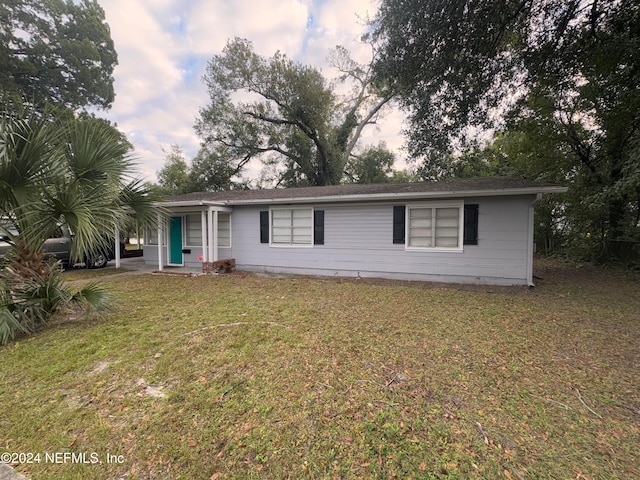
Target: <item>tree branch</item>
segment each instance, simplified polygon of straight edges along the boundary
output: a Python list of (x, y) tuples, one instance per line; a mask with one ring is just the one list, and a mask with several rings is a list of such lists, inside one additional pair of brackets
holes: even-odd
[(354, 134), (347, 147), (346, 152), (348, 155), (353, 150), (366, 125), (368, 125), (372, 118), (389, 102), (395, 97), (395, 94), (388, 94), (370, 110), (366, 116), (362, 119), (356, 128)]

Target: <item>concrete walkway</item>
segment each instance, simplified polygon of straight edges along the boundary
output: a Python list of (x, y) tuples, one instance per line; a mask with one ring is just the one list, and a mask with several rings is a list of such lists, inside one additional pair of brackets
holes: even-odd
[[(158, 266), (146, 265), (142, 257), (133, 257), (131, 258), (127, 258), (121, 259), (120, 265), (120, 269), (115, 268), (115, 260), (111, 260), (104, 269), (100, 272), (100, 276), (95, 278), (97, 280), (107, 279), (113, 276), (136, 275), (148, 273), (151, 273), (156, 270)], [(107, 270), (111, 273), (106, 274)], [(127, 271), (120, 271), (125, 270)]]
[(165, 266), (161, 272), (158, 272), (158, 265), (147, 265), (142, 257), (129, 258), (121, 259), (120, 269), (115, 269), (115, 261), (110, 261), (106, 267), (100, 271), (100, 275), (90, 279), (74, 280), (70, 283), (93, 281), (99, 281), (126, 276), (157, 273), (183, 275), (202, 274), (202, 269), (191, 267), (179, 267)]
[[(133, 257), (129, 258), (121, 259), (121, 269), (131, 270), (131, 272), (125, 272), (123, 273), (135, 274), (159, 272), (157, 263), (152, 265), (145, 264), (143, 257)], [(164, 266), (162, 272), (163, 273), (178, 273), (176, 274), (202, 273), (201, 267), (184, 267)], [(114, 275), (119, 271), (115, 267), (115, 261), (110, 261), (106, 268), (114, 270)]]

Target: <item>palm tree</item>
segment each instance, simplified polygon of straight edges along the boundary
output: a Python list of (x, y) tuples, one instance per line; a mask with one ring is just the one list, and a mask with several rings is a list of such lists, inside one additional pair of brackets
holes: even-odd
[[(64, 223), (74, 235), (70, 261), (89, 259), (113, 245), (116, 228), (123, 228), (135, 218), (141, 223), (153, 222), (156, 217), (152, 197), (141, 182), (131, 175), (134, 165), (130, 155), (131, 146), (119, 132), (103, 120), (87, 117), (79, 119), (68, 112), (36, 111), (28, 105), (7, 105), (0, 111), (0, 231), (14, 247), (0, 276), (0, 344), (5, 343), (18, 331), (32, 331), (58, 311), (59, 306), (80, 299), (104, 307), (104, 298), (94, 284), (73, 296), (60, 280), (60, 271), (44, 258), (43, 243)], [(55, 298), (46, 298), (50, 292)]]

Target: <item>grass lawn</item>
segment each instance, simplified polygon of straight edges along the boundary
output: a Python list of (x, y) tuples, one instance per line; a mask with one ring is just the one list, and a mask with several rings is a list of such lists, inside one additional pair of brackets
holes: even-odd
[(133, 270), (119, 268), (121, 269), (116, 269), (113, 265), (109, 265), (101, 269), (88, 269), (81, 267), (66, 270), (62, 273), (64, 281), (71, 282), (81, 280), (89, 280), (100, 281), (100, 277), (115, 275), (129, 272)]
[(538, 285), (535, 289), (449, 286), (403, 282), (295, 277), (267, 278), (238, 274), (217, 277), (129, 276), (104, 280), (116, 299), (113, 311), (99, 318), (65, 319), (34, 336), (0, 348), (0, 451), (40, 454), (39, 462), (15, 465), (17, 470), (35, 479), (278, 479), (282, 478), (393, 479), (640, 479), (640, 379), (638, 346), (640, 338), (640, 283), (637, 277), (591, 267), (579, 268), (543, 261), (537, 264)]

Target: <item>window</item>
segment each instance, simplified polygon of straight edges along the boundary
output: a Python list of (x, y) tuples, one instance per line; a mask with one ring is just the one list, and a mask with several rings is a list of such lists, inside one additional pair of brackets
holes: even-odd
[(312, 209), (303, 208), (305, 209), (275, 209), (271, 210), (271, 243), (277, 245), (312, 245), (313, 232)]
[(186, 215), (185, 224), (186, 222), (186, 245), (191, 246), (202, 246), (202, 241), (201, 214), (200, 213), (196, 214), (192, 214)]
[(407, 206), (407, 239), (406, 244), (407, 248), (418, 249), (462, 249), (462, 205), (458, 204), (433, 204), (421, 206)]
[[(201, 213), (196, 214), (189, 214), (185, 216), (186, 230), (186, 245), (195, 247), (196, 246), (202, 246), (202, 232)], [(218, 247), (231, 247), (230, 213), (218, 212)]]
[[(147, 227), (145, 233), (145, 244), (150, 245), (158, 245), (158, 237), (157, 233), (158, 233), (157, 227)], [(167, 234), (166, 229), (164, 229), (162, 243), (163, 245), (167, 245)]]
[(158, 243), (157, 232), (157, 228), (148, 227), (146, 228), (145, 237), (145, 244), (150, 245), (157, 245)]
[[(394, 244), (402, 244), (411, 249), (455, 249), (462, 250), (462, 245), (478, 245), (479, 204), (463, 204), (459, 202), (434, 202), (427, 204), (411, 206), (399, 205), (393, 206), (393, 220), (392, 231)], [(408, 234), (410, 241), (405, 241)]]
[(231, 215), (228, 213), (218, 212), (218, 247), (231, 247), (231, 236), (230, 219)]
[[(313, 245), (324, 245), (324, 210), (306, 209), (274, 209), (270, 211), (260, 211), (260, 243), (266, 244), (270, 242), (275, 245), (310, 245), (313, 238)], [(274, 229), (270, 229), (270, 219), (273, 228)]]

